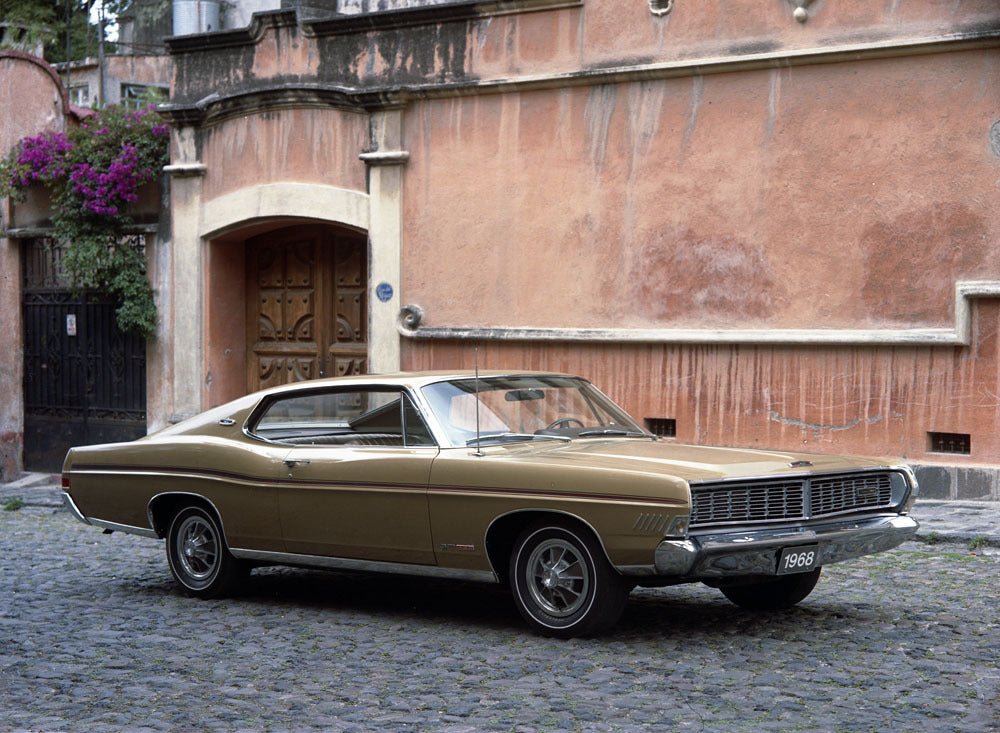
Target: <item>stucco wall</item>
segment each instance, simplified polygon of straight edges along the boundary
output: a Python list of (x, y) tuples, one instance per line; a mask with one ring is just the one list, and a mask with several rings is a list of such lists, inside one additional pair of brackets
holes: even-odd
[(602, 75), (612, 82), (621, 74), (640, 69), (652, 75), (687, 74), (683, 67), (696, 61), (710, 74), (715, 66), (735, 61), (777, 68), (820, 52), (854, 58), (859, 50), (914, 49), (933, 41), (963, 42), (995, 30), (1000, 19), (1000, 7), (992, 0), (965, 0), (959, 3), (928, 0), (875, 3), (865, 0), (818, 0), (810, 4), (806, 23), (796, 22), (789, 0), (714, 0), (706, 2), (675, 2), (671, 13), (661, 16), (650, 13), (648, 0), (510, 0), (504, 3), (448, 3), (419, 12), (382, 13), (370, 20), (349, 15), (319, 20), (307, 12), (298, 26), (293, 14), (259, 14), (246, 30), (222, 35), (173, 39), (169, 43), (176, 62), (171, 101), (180, 105), (195, 104), (211, 93), (221, 99), (279, 82), (290, 87), (298, 83), (335, 85), (344, 93), (394, 89), (402, 85), (432, 89), (445, 83), (482, 85), (516, 82), (527, 83), (558, 74), (556, 85), (586, 83), (587, 76)]
[(208, 161), (202, 195), (207, 200), (263, 182), (290, 181), (301, 183), (317, 183), (361, 191), (365, 190), (365, 166), (358, 158), (367, 141), (368, 116), (358, 112), (303, 108), (251, 115), (230, 119), (202, 131), (200, 142), (202, 160)]
[[(431, 324), (705, 328), (878, 328), (952, 325), (956, 281), (1000, 278), (1000, 212), (993, 193), (1000, 162), (989, 146), (990, 128), (1000, 115), (1000, 53), (990, 50), (840, 64), (419, 102), (406, 111), (405, 141), (411, 155), (405, 177), (404, 288), (407, 300), (422, 305)], [(475, 217), (453, 216), (455, 211), (476, 211)]]
[[(677, 440), (684, 442), (891, 457), (921, 464), (948, 464), (970, 468), (996, 466), (1000, 443), (995, 427), (1000, 421), (1000, 359), (998, 337), (1000, 305), (994, 302), (976, 308), (971, 349), (940, 347), (817, 347), (791, 348), (787, 346), (547, 343), (527, 344), (479, 341), (479, 368), (554, 370), (585, 375), (638, 418), (664, 418), (676, 420)], [(404, 343), (403, 364), (406, 369), (472, 368), (475, 342), (409, 342)], [(1000, 499), (995, 481), (985, 486), (927, 485), (925, 495), (934, 498)], [(932, 454), (930, 450), (928, 432), (971, 434), (970, 456)]]

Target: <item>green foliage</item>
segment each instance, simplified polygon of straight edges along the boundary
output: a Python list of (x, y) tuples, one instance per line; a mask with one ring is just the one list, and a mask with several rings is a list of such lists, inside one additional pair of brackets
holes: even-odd
[(935, 544), (939, 543), (944, 542), (944, 538), (936, 531), (931, 531), (926, 537), (926, 544)]
[(3, 506), (3, 511), (17, 511), (24, 507), (24, 500), (20, 497), (12, 497), (5, 502)]
[(985, 535), (980, 535), (970, 540), (968, 547), (969, 551), (974, 552), (978, 551), (986, 547), (989, 543), (989, 537)]
[(133, 222), (129, 206), (138, 199), (138, 187), (155, 179), (168, 160), (169, 130), (152, 108), (134, 111), (109, 106), (66, 135), (48, 133), (23, 139), (0, 165), (0, 196), (24, 197), (26, 190), (37, 182), (48, 184), (52, 189), (54, 237), (67, 244), (62, 265), (76, 290), (96, 290), (118, 299), (117, 321), (121, 330), (135, 332), (149, 338), (155, 334), (156, 310), (146, 268), (143, 237), (125, 236)]
[[(51, 63), (66, 61), (66, 0), (0, 0), (0, 21), (26, 26), (45, 37), (44, 58)], [(70, 60), (78, 60), (98, 55), (98, 27), (89, 22), (89, 14), (96, 0), (70, 0)], [(113, 16), (124, 3), (120, 0), (109, 1), (105, 3), (105, 16)], [(113, 52), (113, 44), (106, 44), (106, 51)]]

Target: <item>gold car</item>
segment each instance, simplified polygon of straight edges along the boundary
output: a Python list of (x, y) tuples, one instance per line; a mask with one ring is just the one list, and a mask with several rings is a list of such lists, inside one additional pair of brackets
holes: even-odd
[(618, 621), (631, 588), (700, 581), (719, 588), (732, 602), (750, 609), (784, 608), (803, 600), (814, 587), (823, 565), (889, 549), (913, 535), (918, 524), (907, 515), (917, 489), (910, 469), (862, 459), (685, 445), (654, 437), (585, 379), (550, 373), (452, 372), (351, 377), (295, 383), (247, 396), (134, 442), (71, 448), (63, 466), (64, 499), (76, 518), (98, 527), (164, 539), (172, 575), (187, 593), (206, 598), (227, 593), (252, 567), (273, 564), (438, 576), (508, 584), (520, 613), (535, 630), (558, 637), (605, 632)]

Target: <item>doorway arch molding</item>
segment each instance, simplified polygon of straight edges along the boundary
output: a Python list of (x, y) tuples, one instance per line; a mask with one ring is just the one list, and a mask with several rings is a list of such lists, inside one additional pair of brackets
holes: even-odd
[(369, 196), (361, 192), (327, 185), (289, 182), (276, 182), (243, 188), (206, 201), (203, 206), (199, 235), (205, 239), (216, 237), (236, 228), (242, 228), (257, 220), (272, 218), (296, 218), (328, 221), (366, 231), (369, 229)]

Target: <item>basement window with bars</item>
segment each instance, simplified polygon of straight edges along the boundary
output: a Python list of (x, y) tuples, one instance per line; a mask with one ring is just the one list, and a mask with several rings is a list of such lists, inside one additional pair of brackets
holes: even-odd
[(964, 455), (971, 455), (971, 438), (970, 434), (950, 433), (930, 432), (928, 433), (931, 452)]
[(648, 417), (644, 419), (647, 430), (653, 434), (662, 437), (676, 437), (676, 420), (671, 418), (652, 418)]

